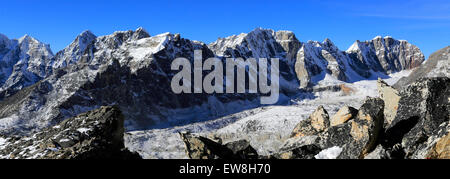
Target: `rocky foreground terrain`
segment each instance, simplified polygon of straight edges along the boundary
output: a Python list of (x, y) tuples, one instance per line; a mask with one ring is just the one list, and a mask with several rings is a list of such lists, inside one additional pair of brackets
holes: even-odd
[[(9, 39), (0, 33), (0, 158), (20, 159), (25, 158), (79, 159), (102, 158), (136, 159), (141, 158), (268, 158), (272, 159), (321, 158), (449, 158), (449, 113), (449, 47), (439, 50), (423, 63), (425, 59), (419, 48), (403, 40), (379, 36), (367, 41), (357, 41), (346, 51), (339, 50), (330, 40), (300, 42), (292, 32), (258, 28), (250, 32), (219, 39), (211, 44), (181, 38), (180, 34), (167, 33), (151, 36), (143, 28), (132, 31), (119, 31), (109, 35), (96, 37), (90, 30), (80, 33), (71, 44), (54, 55), (47, 45), (27, 35), (18, 39)], [(175, 94), (170, 89), (170, 79), (177, 73), (170, 68), (171, 61), (178, 57), (183, 57), (193, 62), (194, 50), (202, 50), (203, 61), (212, 56), (224, 60), (229, 57), (254, 58), (280, 58), (280, 100), (274, 105), (266, 106), (260, 105), (257, 98), (265, 94)]]
[(247, 141), (243, 140), (222, 144), (220, 138), (208, 138), (187, 133), (179, 133), (185, 144), (188, 157), (198, 159), (233, 158), (247, 159), (251, 158), (288, 159), (311, 159), (320, 157), (324, 155), (329, 158), (352, 159), (450, 159), (450, 129), (449, 112), (450, 79), (445, 77), (438, 77), (434, 78), (424, 78), (407, 86), (403, 90), (398, 91), (379, 80), (379, 90), (381, 98), (367, 97), (359, 110), (346, 105), (331, 117), (321, 105), (306, 119), (297, 124), (292, 132), (290, 137), (281, 147), (278, 153), (269, 156), (257, 155), (256, 151)]
[(59, 124), (43, 130), (26, 137), (16, 136), (4, 136), (0, 137), (0, 158), (21, 159), (138, 159), (142, 158), (137, 153), (133, 153), (125, 148), (123, 139), (124, 131), (123, 122), (124, 124), (124, 118), (120, 111), (117, 107), (100, 107), (100, 108), (63, 121)]

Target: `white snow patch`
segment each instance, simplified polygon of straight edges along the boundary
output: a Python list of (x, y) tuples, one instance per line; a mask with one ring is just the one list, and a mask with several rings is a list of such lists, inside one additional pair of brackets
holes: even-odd
[(0, 137), (0, 150), (2, 150), (7, 146), (5, 146), (7, 143), (7, 139), (3, 138)]
[(86, 128), (78, 128), (77, 131), (84, 134), (88, 134), (86, 133), (92, 129)]
[(62, 142), (67, 142), (71, 140), (68, 139), (62, 139), (58, 141)]
[(342, 151), (342, 148), (338, 147), (339, 146), (336, 146), (323, 150), (316, 155), (315, 156), (316, 159), (336, 159)]

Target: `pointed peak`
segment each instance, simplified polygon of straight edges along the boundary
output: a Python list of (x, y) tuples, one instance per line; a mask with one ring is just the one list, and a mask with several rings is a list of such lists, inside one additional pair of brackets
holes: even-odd
[(324, 47), (328, 49), (328, 50), (337, 51), (339, 50), (332, 41), (328, 38), (327, 38), (322, 42), (324, 43), (322, 43)]
[(360, 41), (358, 40), (356, 41), (345, 51), (350, 52), (358, 51), (359, 49), (359, 45)]
[(26, 34), (24, 35), (17, 40), (21, 41), (22, 40), (31, 38), (32, 37), (27, 34)]
[(325, 41), (324, 39), (323, 44), (328, 45), (330, 45), (334, 46), (334, 44), (329, 38), (325, 38)]
[(77, 36), (94, 36), (96, 35), (89, 30), (86, 30), (84, 31)]
[(150, 37), (150, 34), (142, 27), (140, 27), (136, 29), (133, 35), (133, 39), (140, 39)]
[(32, 41), (37, 43), (41, 43), (40, 41), (27, 34), (25, 34), (25, 35), (21, 37), (18, 39), (19, 43), (25, 42), (29, 43), (28, 42)]
[(142, 31), (147, 32), (143, 27), (139, 27), (134, 31), (139, 32), (137, 31)]

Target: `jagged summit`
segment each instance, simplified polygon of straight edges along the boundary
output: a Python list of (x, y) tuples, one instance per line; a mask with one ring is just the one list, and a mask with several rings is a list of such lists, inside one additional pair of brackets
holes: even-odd
[(141, 38), (150, 37), (150, 34), (142, 27), (140, 27), (136, 29), (135, 32), (137, 35), (136, 39), (137, 38)]
[(378, 36), (373, 39), (368, 41), (360, 42), (362, 41), (357, 41), (346, 51), (352, 58), (372, 67), (373, 71), (388, 74), (398, 72), (405, 69), (411, 69), (416, 67), (420, 65), (425, 59), (423, 54), (418, 47), (409, 43), (404, 40), (397, 40), (389, 36), (382, 38)]
[(52, 62), (53, 54), (49, 45), (43, 43), (29, 35), (25, 35), (18, 39), (9, 40), (6, 36), (2, 37), (2, 42), (0, 46), (0, 99), (13, 94), (25, 87), (29, 86), (46, 77), (52, 71), (48, 67)]
[(34, 38), (27, 34), (25, 34), (25, 35), (21, 37), (18, 39), (17, 39), (19, 42), (20, 43), (27, 40), (27, 41), (32, 40), (36, 40)]
[(95, 35), (92, 31), (88, 30), (86, 30), (84, 31), (77, 36), (78, 37), (95, 36)]
[(11, 43), (11, 41), (7, 36), (0, 33), (0, 60), (2, 59), (3, 53), (5, 53), (6, 50), (10, 48), (9, 47)]
[(91, 31), (87, 30), (79, 34), (74, 40), (74, 41), (65, 48), (56, 54), (56, 57), (53, 63), (52, 67), (53, 69), (65, 67), (70, 64), (76, 63), (82, 57), (83, 53), (88, 46), (90, 44), (95, 41), (96, 37)]

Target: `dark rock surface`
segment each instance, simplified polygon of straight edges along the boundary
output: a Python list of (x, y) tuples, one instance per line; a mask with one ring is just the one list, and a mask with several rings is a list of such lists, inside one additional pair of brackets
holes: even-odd
[(429, 58), (420, 66), (412, 72), (409, 76), (401, 78), (397, 83), (393, 85), (393, 87), (399, 89), (408, 85), (416, 81), (420, 78), (427, 77), (450, 77), (450, 46), (448, 46), (435, 52), (431, 54)]
[(383, 143), (385, 148), (391, 148), (396, 145), (401, 147), (401, 153), (395, 155), (401, 158), (426, 158), (426, 156), (431, 147), (441, 138), (449, 132), (449, 112), (450, 107), (449, 103), (450, 91), (450, 79), (445, 77), (437, 77), (439, 78), (420, 79), (400, 91), (401, 98), (399, 102), (399, 108), (396, 116), (391, 125), (387, 126), (385, 133), (385, 138)]
[(124, 147), (123, 139), (124, 131), (123, 125), (124, 119), (120, 111), (115, 107), (104, 106), (98, 109), (81, 114), (73, 118), (68, 119), (55, 126), (51, 127), (27, 137), (6, 137), (7, 145), (0, 152), (1, 158), (22, 159), (28, 158), (45, 159), (141, 159), (137, 153), (133, 153)]
[(315, 135), (321, 132), (322, 132), (330, 126), (330, 122), (328, 113), (327, 112), (323, 107), (324, 106), (319, 106), (310, 116), (310, 117), (304, 120), (303, 120), (298, 124), (297, 125), (292, 132), (291, 136), (295, 136), (299, 137), (304, 136)]

